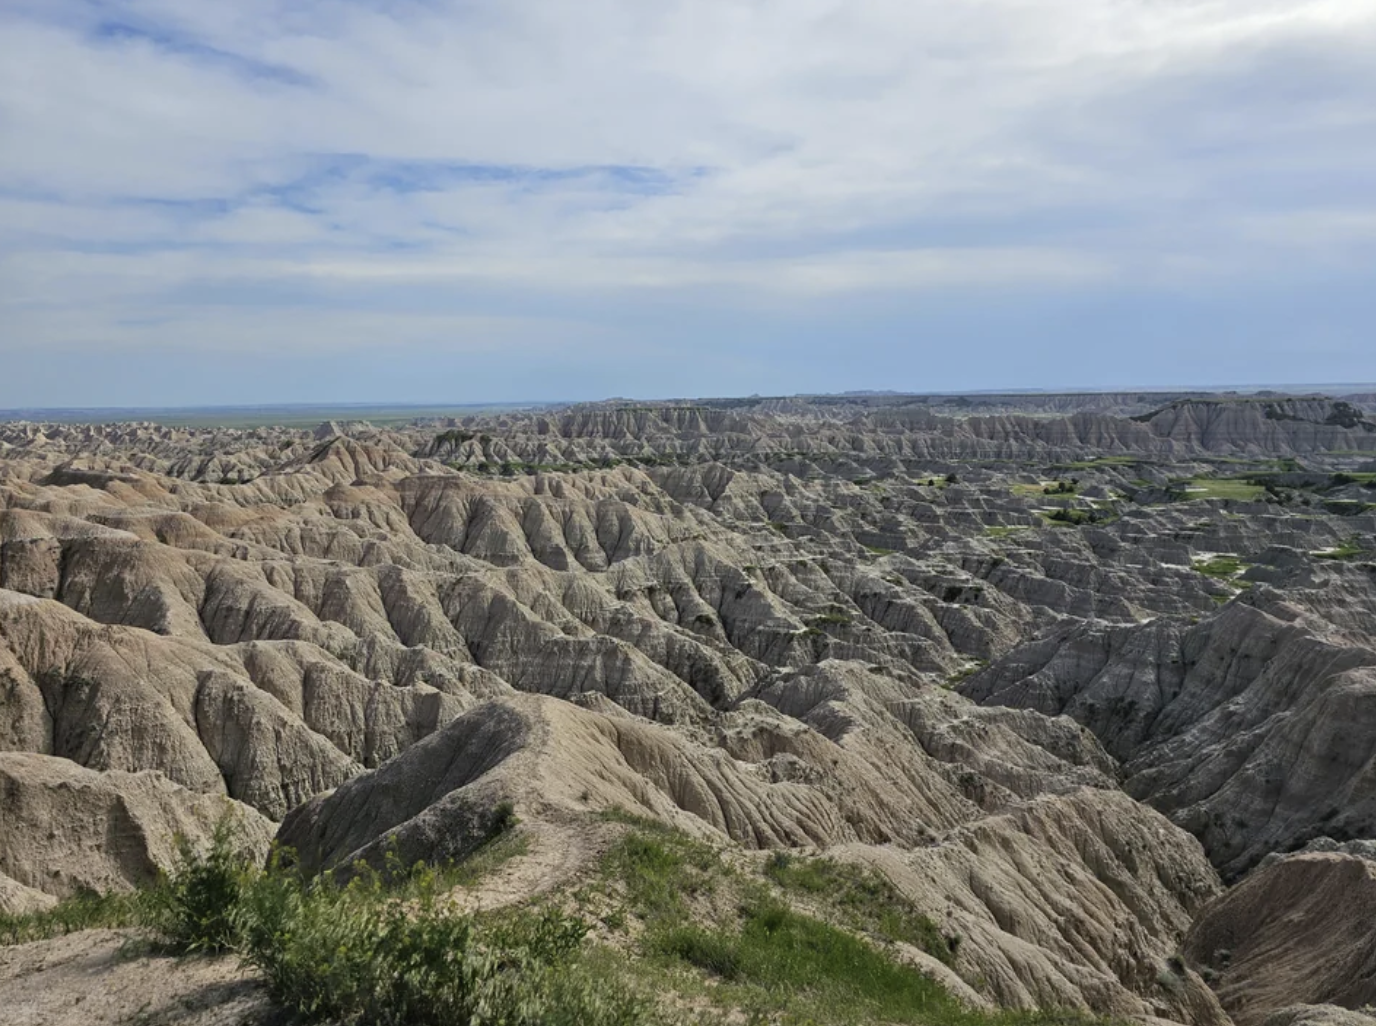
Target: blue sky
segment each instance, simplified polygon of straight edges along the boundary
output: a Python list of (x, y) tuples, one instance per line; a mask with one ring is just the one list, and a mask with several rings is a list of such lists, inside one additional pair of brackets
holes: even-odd
[(730, 0), (447, 1), (443, 0), (8, 0), (0, 6), (0, 407), (363, 401), (443, 402), (845, 390), (1149, 386), (1376, 381), (1376, 0)]

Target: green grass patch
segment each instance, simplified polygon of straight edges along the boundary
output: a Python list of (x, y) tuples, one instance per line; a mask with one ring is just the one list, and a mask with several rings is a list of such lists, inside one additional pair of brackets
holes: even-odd
[(1142, 457), (1123, 455), (1115, 455), (1091, 458), (1086, 460), (1055, 465), (1052, 470), (1089, 470), (1113, 466), (1134, 466), (1145, 461)]
[(1243, 501), (1256, 501), (1266, 494), (1264, 486), (1256, 484), (1242, 478), (1216, 478), (1198, 477), (1178, 484), (1174, 487), (1184, 492), (1183, 500), (1208, 499)]
[(985, 531), (987, 535), (993, 538), (1007, 538), (1019, 532), (1033, 529), (1028, 525), (994, 525), (985, 527)]
[(657, 823), (614, 810), (603, 814), (603, 818), (615, 822), (623, 822), (634, 827), (605, 855), (602, 868), (605, 876), (619, 882), (624, 889), (632, 912), (642, 918), (675, 918), (686, 913), (688, 899), (712, 893), (727, 871), (717, 851), (710, 846)]
[(965, 1011), (932, 979), (903, 964), (854, 934), (793, 910), (775, 900), (761, 899), (743, 907), (740, 925), (710, 928), (684, 923), (657, 934), (652, 941), (657, 953), (681, 960), (726, 981), (746, 985), (780, 997), (785, 1014), (805, 1007), (816, 1022), (845, 1022), (930, 1023), (937, 1017), (961, 1016)]
[(1362, 543), (1360, 538), (1354, 536), (1345, 540), (1337, 546), (1329, 550), (1312, 553), (1318, 559), (1345, 561), (1362, 558), (1367, 552), (1367, 548)]
[[(1003, 1017), (967, 1011), (931, 978), (903, 961), (890, 942), (904, 941), (955, 961), (955, 947), (882, 876), (864, 867), (779, 853), (765, 862), (733, 867), (715, 847), (618, 810), (601, 817), (631, 828), (603, 859), (598, 894), (621, 903), (601, 917), (639, 957), (621, 962), (645, 990), (672, 994), (695, 1009), (694, 1023), (756, 1022), (792, 1026), (853, 1026), (875, 1022), (991, 1026)], [(807, 902), (810, 912), (793, 907), (792, 901)]]
[(46, 910), (21, 914), (0, 913), (0, 947), (47, 939), (87, 929), (121, 928), (139, 925), (146, 915), (144, 895), (140, 892), (99, 894), (87, 891), (66, 899)]
[(1239, 558), (1229, 555), (1218, 555), (1205, 560), (1196, 561), (1193, 565), (1194, 570), (1206, 576), (1224, 580), (1230, 580), (1244, 571), (1248, 565), (1242, 562)]
[(785, 890), (809, 895), (826, 903), (851, 929), (871, 933), (886, 941), (908, 943), (950, 965), (961, 941), (957, 936), (946, 937), (930, 918), (918, 912), (887, 878), (871, 869), (837, 862), (824, 857), (801, 858), (786, 852), (775, 852), (766, 863), (765, 876)]
[(820, 629), (826, 626), (850, 626), (853, 622), (853, 617), (847, 614), (834, 612), (830, 612), (809, 617), (806, 622), (811, 627)]

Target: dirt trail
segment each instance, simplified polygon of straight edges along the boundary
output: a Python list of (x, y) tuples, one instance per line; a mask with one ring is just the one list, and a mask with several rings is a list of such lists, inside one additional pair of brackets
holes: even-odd
[(250, 1026), (279, 1026), (286, 1020), (272, 1009), (260, 983), (239, 967), (234, 957), (180, 959), (127, 950), (128, 934), (111, 930), (93, 930), (29, 944), (0, 948), (0, 1021), (7, 1026)]
[(456, 907), (466, 912), (478, 912), (514, 905), (564, 886), (596, 866), (612, 841), (615, 832), (598, 823), (561, 818), (523, 824), (521, 830), (529, 845), (526, 853), (500, 866), (471, 887), (457, 890), (452, 895)]

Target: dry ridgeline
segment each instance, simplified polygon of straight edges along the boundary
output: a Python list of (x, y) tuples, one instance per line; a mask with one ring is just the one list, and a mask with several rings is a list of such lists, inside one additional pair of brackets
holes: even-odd
[(481, 1023), (872, 1023), (1174, 1022), (1193, 1026), (1373, 1023), (1376, 983), (1376, 474), (1376, 397), (1123, 395), (937, 397), (865, 396), (592, 405), (389, 426), (327, 423), (318, 429), (0, 424), (0, 1020), (14, 1024)]

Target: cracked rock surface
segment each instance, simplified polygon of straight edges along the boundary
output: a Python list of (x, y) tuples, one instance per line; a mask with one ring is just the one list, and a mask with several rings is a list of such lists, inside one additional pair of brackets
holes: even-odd
[(318, 429), (0, 424), (0, 910), (35, 909), (82, 888), (135, 887), (170, 862), (172, 833), (203, 839), (222, 810), (233, 808), (260, 849), (275, 835), (314, 870), (347, 865), (396, 845), (406, 859), (460, 857), (479, 843), (504, 802), (532, 823), (566, 824), (616, 806), (750, 849), (820, 850), (874, 867), (964, 941), (955, 972), (984, 1001), (1188, 1023), (1348, 1023), (1373, 994), (1342, 981), (1375, 965), (1371, 931), (1339, 931), (1305, 955), (1285, 915), (1323, 922), (1326, 895), (1362, 892), (1366, 855), (1330, 849), (1376, 836), (1376, 486), (1376, 422), (1365, 399), (1116, 395), (1093, 397), (875, 397), (605, 404), (392, 426), (328, 423)]

